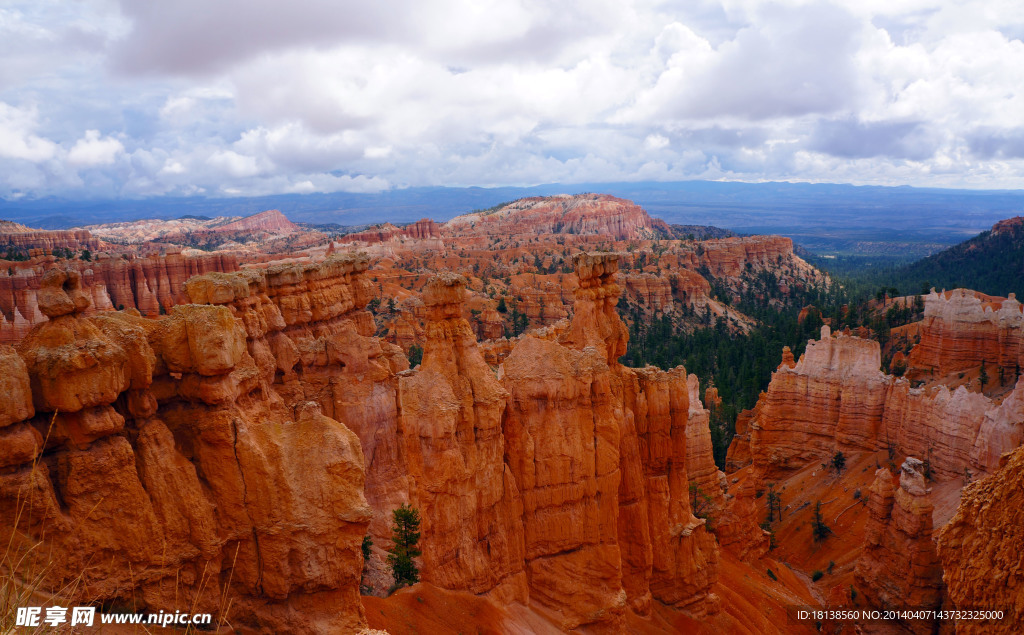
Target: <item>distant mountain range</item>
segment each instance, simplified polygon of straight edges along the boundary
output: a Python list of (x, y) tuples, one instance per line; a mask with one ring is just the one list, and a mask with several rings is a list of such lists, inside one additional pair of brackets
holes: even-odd
[(399, 225), (426, 217), (438, 221), (526, 196), (589, 192), (605, 193), (635, 201), (653, 216), (672, 224), (715, 226), (745, 234), (782, 234), (816, 254), (873, 256), (881, 260), (912, 260), (938, 251), (987, 229), (996, 221), (1024, 212), (1024, 190), (960, 190), (772, 182), (756, 183), (687, 181), (671, 182), (549, 184), (532, 187), (465, 188), (423, 187), (372, 193), (293, 194), (242, 198), (161, 198), (103, 201), (73, 201), (53, 198), (33, 200), (0, 201), (0, 217), (46, 230), (147, 218), (170, 219), (186, 216), (244, 216), (270, 209), (280, 209), (292, 222), (357, 226), (388, 221)]

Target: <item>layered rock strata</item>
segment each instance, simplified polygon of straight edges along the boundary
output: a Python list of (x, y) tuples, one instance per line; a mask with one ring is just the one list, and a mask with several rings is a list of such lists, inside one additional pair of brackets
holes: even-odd
[(56, 267), (73, 268), (80, 272), (82, 289), (91, 297), (91, 305), (83, 314), (88, 315), (116, 309), (137, 309), (145, 316), (154, 317), (167, 312), (174, 305), (188, 303), (183, 284), (191, 277), (209, 272), (230, 272), (238, 269), (237, 258), (231, 254), (209, 254), (186, 256), (173, 247), (161, 254), (144, 257), (120, 257), (98, 252), (91, 261), (74, 260), (59, 263), (52, 258), (45, 258), (0, 274), (0, 342), (13, 343), (23, 338), (32, 327), (44, 321), (45, 317), (37, 310), (37, 295), (43, 277), (48, 270)]
[(960, 387), (953, 391), (943, 386), (927, 390), (912, 388), (908, 380), (883, 374), (880, 369), (880, 347), (875, 341), (840, 334), (833, 336), (825, 325), (820, 340), (810, 342), (804, 355), (792, 368), (784, 359), (746, 425), (745, 434), (737, 434), (730, 452), (735, 465), (748, 452), (757, 471), (766, 477), (777, 476), (815, 461), (828, 460), (838, 451), (872, 451), (890, 448), (901, 454), (925, 457), (938, 477), (962, 476), (966, 469), (975, 474), (994, 470), (1001, 454), (1024, 442), (1024, 422), (1021, 417), (1024, 382), (1020, 382), (1011, 394), (997, 406), (986, 396)]
[[(856, 566), (857, 585), (871, 606), (896, 610), (910, 607), (916, 610), (931, 611), (941, 609), (943, 597), (943, 571), (938, 559), (932, 537), (932, 506), (925, 484), (923, 461), (908, 457), (901, 467), (897, 483), (887, 468), (880, 468), (870, 489), (868, 501), (869, 518), (865, 534), (865, 544)], [(925, 619), (921, 620), (904, 620), (904, 624), (914, 632), (925, 634), (935, 632), (940, 620)]]
[(912, 349), (908, 361), (910, 368), (920, 374), (943, 375), (976, 367), (984, 363), (989, 367), (990, 375), (1008, 383), (1016, 380), (1024, 363), (1024, 313), (1013, 293), (1006, 299), (984, 296), (965, 289), (938, 293), (934, 291), (923, 298), (925, 305), (920, 344)]
[(9, 248), (31, 256), (48, 254), (57, 249), (68, 249), (76, 252), (85, 249), (93, 251), (100, 249), (102, 243), (87, 230), (36, 230), (5, 232), (0, 232), (0, 250), (5, 251)]
[[(628, 335), (615, 310), (617, 258), (609, 254), (583, 254), (574, 259), (579, 278), (572, 322), (544, 334), (516, 339), (497, 371), (489, 367), (464, 314), (464, 279), (450, 273), (429, 280), (423, 295), (425, 351), (422, 364), (411, 372), (400, 348), (375, 338), (372, 317), (364, 308), (372, 296), (365, 256), (332, 256), (320, 264), (297, 264), (195, 276), (183, 286), (189, 301), (154, 319), (117, 311), (86, 318), (92, 299), (76, 270), (54, 269), (44, 275), (36, 300), (47, 319), (13, 349), (0, 350), (10, 399), (2, 408), (0, 503), (7, 532), (18, 526), (18, 549), (43, 541), (42, 552), (63, 554), (51, 577), (55, 589), (82, 575), (81, 600), (117, 603), (134, 596), (143, 610), (174, 610), (181, 596), (213, 613), (230, 597), (232, 622), (262, 631), (345, 632), (364, 625), (357, 600), (360, 582), (381, 592), (390, 584), (381, 555), (389, 542), (391, 510), (407, 501), (423, 516), (421, 578), (442, 587), (543, 606), (565, 627), (621, 632), (628, 610), (643, 615), (658, 601), (701, 616), (716, 610), (717, 544), (690, 506), (691, 485), (722, 499), (695, 379), (683, 370), (627, 369), (618, 364)], [(376, 544), (369, 562), (364, 564), (358, 545), (369, 528)]]
[[(26, 554), (17, 577), (45, 569), (44, 591), (70, 593), (72, 601), (121, 604), (152, 612), (186, 608), (218, 614), (231, 599), (231, 622), (265, 631), (330, 632), (357, 630), (365, 625), (358, 598), (361, 541), (371, 514), (363, 494), (363, 457), (357, 437), (342, 424), (321, 414), (318, 404), (304, 401), (290, 408), (269, 384), (274, 368), (265, 368), (266, 356), (247, 336), (247, 324), (224, 306), (185, 304), (158, 321), (116, 312), (90, 318), (81, 316), (90, 303), (77, 270), (50, 269), (42, 278), (38, 308), (50, 319), (34, 328), (18, 346), (18, 357), (3, 354), (4, 374), (16, 398), (5, 406), (0, 484), (3, 530), (15, 551)], [(276, 305), (264, 306), (263, 314), (282, 320)]]
[(562, 233), (600, 235), (620, 240), (668, 236), (668, 226), (662, 221), (651, 218), (642, 208), (631, 202), (607, 195), (590, 194), (574, 196), (566, 195), (524, 198), (492, 211), (480, 212), (458, 216), (445, 224), (446, 233), (450, 235), (532, 235)]
[(1003, 612), (999, 619), (963, 620), (957, 623), (957, 634), (1018, 633), (1024, 621), (1024, 570), (1021, 563), (1021, 554), (1024, 550), (1024, 447), (1004, 457), (998, 470), (988, 477), (964, 487), (961, 503), (955, 515), (938, 534), (937, 545), (950, 598), (956, 607), (964, 609), (998, 610)]

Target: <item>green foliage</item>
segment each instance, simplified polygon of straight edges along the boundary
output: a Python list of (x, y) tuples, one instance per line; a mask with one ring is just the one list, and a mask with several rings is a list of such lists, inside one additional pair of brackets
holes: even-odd
[(989, 381), (989, 376), (984, 361), (982, 361), (979, 378), (981, 386), (983, 387), (987, 385)]
[(890, 367), (890, 373), (895, 377), (900, 377), (904, 375), (907, 369), (907, 363), (904, 359), (893, 363)]
[(812, 581), (816, 582), (822, 578), (824, 574), (823, 572), (819, 570), (815, 570), (812, 574), (811, 579), (812, 577)]
[(410, 368), (414, 368), (422, 363), (423, 354), (424, 352), (422, 347), (416, 343), (410, 346), (407, 357), (408, 357)]
[(407, 584), (411, 585), (419, 581), (418, 570), (413, 559), (423, 554), (416, 546), (420, 538), (420, 516), (418, 510), (403, 503), (400, 507), (393, 510), (392, 540), (393, 545), (389, 551), (387, 561), (392, 570), (392, 574), (397, 588)]
[(774, 490), (774, 485), (772, 482), (769, 486), (767, 498), (768, 513), (766, 522), (770, 523), (775, 521), (776, 519), (781, 520), (781, 495)]
[(529, 328), (529, 319), (526, 314), (518, 310), (517, 304), (513, 303), (512, 311), (509, 315), (511, 326), (509, 334), (514, 337), (522, 334)]
[[(753, 407), (778, 365), (783, 347), (788, 345), (796, 357), (802, 354), (809, 338), (818, 338), (823, 312), (835, 318), (841, 304), (847, 301), (846, 293), (837, 285), (782, 293), (777, 275), (771, 271), (762, 270), (747, 274), (747, 288), (733, 304), (737, 310), (755, 319), (759, 325), (748, 333), (731, 333), (725, 320), (720, 318), (713, 324), (710, 307), (686, 307), (681, 317), (663, 316), (652, 318), (635, 305), (620, 300), (619, 311), (629, 327), (629, 342), (626, 354), (620, 359), (624, 365), (638, 367), (650, 364), (666, 369), (682, 364), (688, 371), (697, 375), (703, 389), (713, 384), (717, 387), (722, 403), (712, 411), (710, 424), (715, 464), (724, 469), (726, 451), (733, 437), (736, 416), (740, 411)], [(709, 279), (716, 294), (723, 299), (731, 296), (723, 282), (716, 280), (705, 267), (703, 272)], [(797, 319), (800, 308), (810, 304), (832, 309), (812, 312), (813, 317), (802, 322)]]
[(364, 535), (361, 546), (364, 561), (368, 559), (371, 554), (371, 550), (373, 543), (371, 536), (367, 534), (368, 535)]
[(815, 542), (823, 540), (833, 533), (831, 529), (825, 524), (821, 511), (822, 502), (820, 500), (816, 503), (814, 515), (812, 521), (812, 534)]
[(775, 573), (770, 569), (768, 569), (767, 572), (768, 577), (772, 579), (773, 581), (777, 581), (778, 579)]
[(892, 264), (882, 264), (870, 258), (810, 259), (813, 265), (845, 278), (844, 283), (851, 291), (853, 296), (860, 296), (866, 288), (898, 289), (897, 294), (907, 295), (916, 294), (927, 295), (933, 286), (938, 289), (968, 288), (992, 295), (1004, 296), (1012, 292), (1024, 298), (1024, 231), (1024, 227), (1010, 226), (996, 234), (987, 231), (962, 243), (916, 261)]
[(3, 259), (10, 261), (25, 261), (29, 259), (28, 255), (12, 245), (8, 245)]
[(508, 310), (506, 302), (504, 297), (499, 299), (496, 309), (499, 313), (506, 314)]
[(837, 451), (834, 455), (831, 462), (832, 468), (837, 472), (842, 472), (846, 465), (846, 460), (845, 455), (841, 451)]
[(1007, 231), (1002, 231), (997, 234), (987, 231), (976, 237), (914, 263), (898, 271), (894, 281), (902, 287), (915, 283), (923, 287), (923, 280), (938, 288), (965, 287), (995, 295), (1005, 296), (1011, 292), (1024, 297), (1024, 272), (1021, 265), (1024, 261), (1024, 228), (1011, 226)]
[(83, 261), (87, 261), (87, 262), (92, 260), (92, 256), (90, 250), (86, 249), (83, 249), (81, 253), (81, 258)]

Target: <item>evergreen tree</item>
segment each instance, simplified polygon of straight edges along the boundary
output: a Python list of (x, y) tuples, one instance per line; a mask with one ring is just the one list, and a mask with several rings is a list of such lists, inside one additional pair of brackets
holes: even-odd
[(832, 462), (832, 466), (837, 472), (841, 472), (845, 468), (846, 462), (845, 455), (841, 451), (837, 451), (833, 457)]
[(407, 355), (411, 369), (421, 364), (424, 352), (422, 347), (417, 344), (411, 345)]
[(407, 584), (411, 585), (419, 581), (418, 569), (412, 560), (423, 553), (416, 546), (420, 538), (420, 518), (418, 510), (404, 503), (393, 511), (392, 537), (393, 545), (389, 552), (387, 561), (392, 570), (396, 588)]
[(816, 542), (826, 538), (833, 532), (825, 523), (821, 511), (820, 512), (822, 503), (819, 499), (816, 504), (812, 525), (813, 537)]

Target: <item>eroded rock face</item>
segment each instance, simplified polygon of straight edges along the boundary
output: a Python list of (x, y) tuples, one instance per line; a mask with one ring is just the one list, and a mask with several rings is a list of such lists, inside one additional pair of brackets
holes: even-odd
[(87, 230), (31, 230), (25, 227), (26, 231), (0, 232), (0, 243), (28, 253), (29, 254), (52, 251), (59, 248), (77, 251), (84, 249), (97, 250), (101, 247), (101, 241), (95, 237)]
[(94, 254), (91, 261), (76, 260), (64, 262), (58, 267), (53, 257), (38, 258), (29, 263), (18, 263), (7, 275), (0, 274), (0, 343), (15, 343), (24, 338), (32, 327), (47, 320), (44, 306), (58, 310), (51, 300), (44, 297), (43, 281), (50, 270), (64, 271), (65, 276), (78, 275), (77, 286), (88, 299), (89, 306), (83, 312), (86, 316), (119, 309), (137, 309), (145, 316), (156, 317), (170, 310), (172, 306), (189, 302), (183, 285), (190, 277), (211, 272), (231, 272), (239, 268), (234, 254), (183, 255), (178, 248), (171, 248), (161, 254), (144, 257), (114, 257), (105, 253)]
[(938, 293), (934, 291), (924, 298), (925, 308), (921, 336), (921, 343), (912, 350), (908, 359), (910, 367), (924, 373), (944, 374), (976, 367), (985, 363), (1002, 377), (1013, 379), (1024, 364), (1024, 314), (1021, 303), (1011, 293), (1008, 299), (990, 297), (965, 289)]
[(707, 591), (717, 576), (717, 548), (702, 519), (694, 517), (690, 508), (687, 442), (690, 406), (686, 371), (628, 370), (616, 363), (625, 348), (626, 331), (612, 308), (619, 289), (612, 279), (617, 265), (613, 254), (580, 254), (575, 260), (580, 281), (573, 320), (559, 341), (522, 337), (502, 366), (502, 381), (510, 396), (504, 427), (509, 465), (523, 498), (526, 557), (531, 599), (561, 612), (566, 629), (585, 624), (620, 630), (626, 608), (644, 615), (652, 599), (687, 608), (698, 614), (715, 610), (717, 600)]
[[(357, 595), (362, 559), (359, 546), (371, 516), (364, 495), (364, 462), (358, 437), (342, 424), (321, 414), (319, 404), (297, 401), (291, 406), (272, 386), (274, 358), (260, 338), (247, 339), (246, 324), (225, 305), (180, 305), (162, 320), (150, 320), (121, 312), (82, 318), (88, 303), (76, 271), (51, 270), (44, 277), (39, 304), (50, 320), (35, 327), (18, 346), (20, 364), (5, 350), (0, 352), (13, 399), (3, 407), (7, 425), (0, 432), (0, 504), (5, 534), (18, 527), (13, 548), (27, 551), (26, 566), (38, 566), (33, 553), (61, 554), (49, 562), (45, 584), (54, 591), (83, 576), (72, 592), (79, 601), (129, 601), (149, 611), (181, 609), (184, 603), (216, 614), (226, 596), (234, 599), (230, 621), (269, 632), (332, 632), (357, 630), (365, 625)], [(268, 356), (272, 372), (261, 376), (259, 362)], [(45, 435), (46, 454), (35, 463)], [(44, 544), (28, 552), (37, 539)]]
[(1024, 448), (1019, 448), (1004, 457), (998, 470), (988, 477), (964, 487), (960, 506), (951, 521), (939, 532), (937, 544), (950, 597), (957, 608), (997, 610), (1005, 611), (1003, 619), (983, 621), (962, 621), (957, 626), (957, 633), (1017, 633), (1024, 622), (1024, 571), (1021, 566), (1021, 554), (1024, 549)]
[[(648, 615), (655, 600), (700, 616), (717, 610), (718, 599), (709, 591), (718, 574), (718, 545), (691, 507), (691, 485), (722, 499), (697, 382), (683, 370), (627, 369), (618, 364), (628, 333), (615, 311), (617, 258), (610, 253), (578, 256), (573, 320), (506, 343), (498, 368), (490, 368), (465, 315), (465, 279), (450, 273), (431, 278), (422, 295), (424, 361), (412, 371), (400, 349), (373, 336), (365, 256), (334, 254), (320, 264), (302, 263), (196, 276), (183, 285), (188, 300), (157, 320), (119, 311), (86, 318), (72, 275), (54, 274), (46, 308), (54, 317), (33, 329), (17, 351), (0, 350), (14, 399), (4, 405), (0, 442), (0, 504), (7, 519), (20, 499), (35, 510), (19, 529), (69, 556), (54, 573), (55, 585), (74, 578), (97, 553), (103, 565), (87, 570), (87, 599), (113, 601), (135, 594), (148, 610), (173, 609), (182, 592), (196, 597), (196, 606), (214, 611), (225, 594), (233, 599), (231, 622), (273, 632), (347, 632), (363, 625), (358, 599), (360, 583), (380, 593), (392, 584), (383, 562), (393, 508), (407, 501), (422, 512), (421, 578), (444, 588), (544, 606), (565, 626), (621, 632), (627, 611)], [(368, 529), (376, 544), (365, 564), (358, 546)]]
[(505, 439), (502, 434), (502, 416), (506, 406), (507, 393), (485, 363), (469, 323), (462, 316), (465, 280), (456, 274), (440, 274), (427, 283), (424, 299), (428, 314), (423, 362), (416, 372), (399, 378), (398, 393), (400, 439), (407, 462), (410, 502), (422, 512), (423, 579), (445, 588), (492, 594), (503, 600), (528, 600), (523, 562), (522, 502), (515, 481), (504, 465)]
[[(878, 470), (869, 495), (869, 516), (864, 548), (856, 566), (857, 589), (861, 589), (871, 606), (893, 609), (912, 607), (928, 610), (937, 610), (942, 606), (943, 574), (932, 538), (932, 507), (925, 484), (923, 461), (908, 457), (901, 467), (898, 482), (885, 467)], [(915, 633), (933, 633), (939, 622), (935, 620), (909, 620), (903, 623)]]
[(653, 219), (641, 208), (633, 203), (607, 195), (587, 194), (574, 196), (564, 195), (557, 196), (524, 198), (493, 211), (469, 214), (457, 217), (444, 225), (445, 234), (457, 236), (488, 235), (531, 235), (562, 232), (577, 234), (593, 234), (609, 236), (619, 240), (656, 237), (659, 231), (667, 233), (668, 229), (663, 221)]
[(966, 468), (973, 473), (992, 471), (1000, 454), (1016, 447), (1023, 440), (1024, 423), (1021, 419), (1021, 385), (998, 406), (985, 396), (960, 387), (953, 391), (943, 386), (929, 390), (911, 388), (908, 380), (885, 375), (880, 370), (880, 350), (877, 342), (843, 334), (833, 336), (826, 325), (819, 341), (810, 343), (800, 361), (792, 365), (792, 356), (785, 356), (750, 417), (741, 421), (748, 429), (739, 431), (730, 450), (734, 466), (741, 464), (748, 448), (755, 469), (768, 478), (817, 461), (829, 459), (836, 451), (874, 451), (890, 447), (898, 453), (927, 457), (936, 475), (945, 478), (964, 475)]

